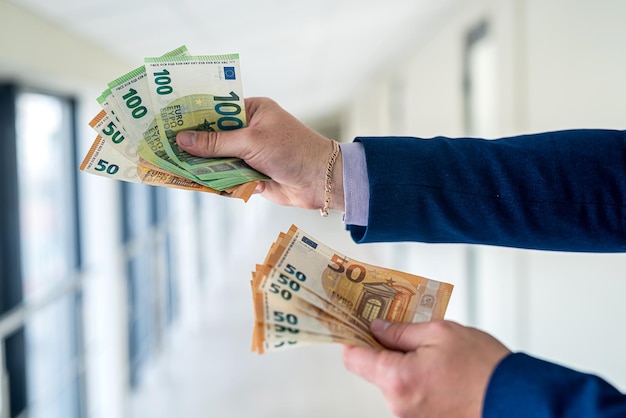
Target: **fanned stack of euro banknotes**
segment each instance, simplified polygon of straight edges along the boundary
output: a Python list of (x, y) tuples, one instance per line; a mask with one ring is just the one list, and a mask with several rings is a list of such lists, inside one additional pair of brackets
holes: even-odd
[(111, 81), (98, 100), (103, 110), (91, 120), (90, 125), (98, 135), (79, 168), (83, 171), (119, 180), (214, 193), (247, 200), (260, 180), (267, 180), (266, 176), (254, 170), (237, 158), (206, 159), (194, 156), (180, 149), (176, 143), (176, 133), (185, 130), (208, 131), (222, 131), (242, 128), (247, 124), (238, 54), (191, 56), (184, 45), (159, 57), (145, 58), (143, 65)]
[(287, 233), (281, 233), (270, 249), (263, 264), (256, 266), (251, 283), (254, 303), (255, 323), (253, 334), (252, 350), (260, 354), (292, 347), (317, 343), (333, 342), (358, 346), (381, 347), (369, 329), (370, 322), (376, 318), (397, 322), (422, 322), (443, 318), (453, 289), (453, 285), (410, 274), (375, 266), (351, 259), (328, 247), (293, 224)]

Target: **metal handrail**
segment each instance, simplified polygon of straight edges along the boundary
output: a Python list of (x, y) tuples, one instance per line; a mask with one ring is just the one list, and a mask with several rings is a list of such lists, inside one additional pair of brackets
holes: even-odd
[(27, 321), (35, 313), (43, 309), (55, 301), (64, 296), (82, 288), (86, 271), (75, 271), (69, 279), (64, 281), (56, 286), (43, 296), (35, 298), (32, 301), (26, 300), (1, 316), (0, 317), (0, 341), (2, 341), (25, 325)]

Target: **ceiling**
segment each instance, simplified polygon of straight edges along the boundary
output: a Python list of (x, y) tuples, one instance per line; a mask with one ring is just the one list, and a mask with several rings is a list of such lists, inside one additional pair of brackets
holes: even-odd
[(122, 57), (140, 65), (144, 56), (155, 56), (185, 44), (193, 55), (239, 53), (245, 96), (270, 96), (300, 118), (322, 117), (336, 111), (357, 89), (386, 67), (394, 65), (403, 50), (426, 36), (433, 23), (458, 0), (264, 0), (230, 0), (226, 1), (204, 0), (9, 0), (13, 3), (62, 26), (67, 30), (93, 42)]

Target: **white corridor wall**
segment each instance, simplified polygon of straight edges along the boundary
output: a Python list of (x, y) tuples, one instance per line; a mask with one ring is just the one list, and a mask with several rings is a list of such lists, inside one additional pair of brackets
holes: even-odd
[[(626, 128), (626, 25), (626, 3), (619, 0), (478, 0), (465, 3), (432, 28), (428, 39), (417, 42), (415, 48), (401, 57), (393, 72), (383, 75), (355, 97), (345, 112), (343, 139), (348, 140), (360, 135), (464, 136), (463, 69), (463, 48), (467, 32), (482, 20), (487, 22), (494, 42), (497, 59), (493, 84), (496, 90), (495, 132), (500, 136), (569, 128)], [(626, 309), (623, 302), (626, 291), (626, 254), (573, 254), (477, 246), (403, 244), (399, 268), (408, 268), (413, 272), (456, 283), (448, 317), (477, 326), (491, 332), (512, 348), (579, 369), (597, 373), (626, 390), (626, 363), (622, 360), (626, 347)], [(399, 83), (406, 88), (401, 96), (394, 94)], [(422, 261), (424, 251), (432, 252), (427, 259), (435, 262)]]

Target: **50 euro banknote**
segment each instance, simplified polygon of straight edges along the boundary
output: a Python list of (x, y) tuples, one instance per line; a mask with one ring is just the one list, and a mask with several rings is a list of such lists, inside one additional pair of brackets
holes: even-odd
[(161, 169), (141, 159), (134, 161), (126, 158), (103, 137), (98, 135), (85, 157), (79, 168), (82, 171), (104, 177), (123, 181), (195, 191), (205, 192), (230, 197), (238, 198), (247, 201), (254, 191), (256, 183), (248, 183), (222, 191), (216, 190)]
[(294, 225), (272, 245), (263, 264), (257, 266), (251, 282), (255, 316), (252, 350), (260, 353), (313, 343), (328, 342), (375, 347), (381, 347), (369, 329), (370, 322), (376, 318), (397, 322), (421, 322), (443, 318), (453, 289), (451, 284), (354, 260), (332, 249)]

